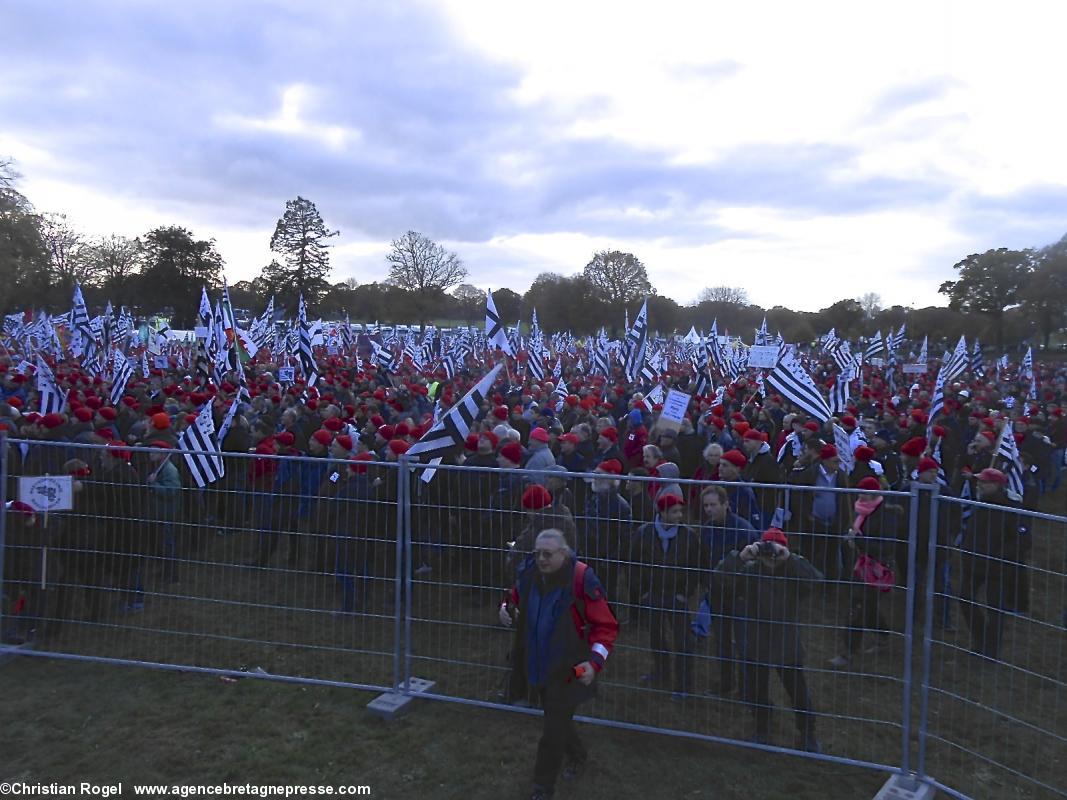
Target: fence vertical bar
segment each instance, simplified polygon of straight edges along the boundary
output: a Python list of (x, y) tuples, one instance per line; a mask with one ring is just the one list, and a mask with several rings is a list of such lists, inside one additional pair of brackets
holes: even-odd
[(393, 686), (395, 691), (399, 690), (401, 682), (402, 645), (403, 641), (401, 619), (403, 597), (402, 586), (402, 578), (404, 567), (404, 542), (405, 520), (404, 513), (407, 483), (404, 477), (403, 467), (407, 457), (401, 456), (401, 466), (396, 470), (397, 490), (397, 513), (394, 586), (394, 651)]
[(8, 473), (8, 438), (5, 431), (0, 431), (0, 650), (4, 649), (2, 636), (6, 623), (3, 613), (4, 573), (6, 541), (6, 505), (7, 499), (6, 494)]
[(412, 496), (411, 486), (413, 471), (407, 456), (401, 456), (399, 471), (404, 490), (403, 501), (401, 505), (401, 516), (404, 520), (404, 631), (403, 659), (404, 689), (405, 694), (410, 693), (411, 665), (412, 584), (413, 566), (411, 510)]
[(920, 716), (918, 730), (917, 776), (923, 780), (926, 775), (926, 739), (928, 715), (930, 674), (932, 659), (932, 647), (935, 589), (935, 583), (937, 575), (937, 550), (940, 501), (939, 486), (934, 485), (931, 490), (926, 583), (925, 590), (925, 600), (926, 608), (924, 618), (923, 647), (923, 662), (920, 689)]
[(911, 503), (909, 511), (908, 542), (908, 558), (906, 570), (906, 597), (904, 643), (904, 673), (903, 678), (901, 774), (910, 774), (912, 680), (913, 628), (913, 619), (915, 603), (915, 581), (919, 510), (919, 505), (922, 489), (919, 483), (912, 481), (911, 486)]

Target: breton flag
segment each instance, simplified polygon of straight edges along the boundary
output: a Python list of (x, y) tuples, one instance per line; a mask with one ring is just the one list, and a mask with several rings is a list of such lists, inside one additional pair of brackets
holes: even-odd
[(791, 350), (783, 354), (775, 368), (767, 376), (766, 381), (780, 394), (786, 399), (796, 405), (821, 422), (825, 422), (832, 416), (826, 401), (810, 376), (796, 359)]
[(1028, 347), (1027, 351), (1020, 365), (1019, 378), (1020, 380), (1024, 378), (1029, 379), (1033, 379), (1033, 363), (1032, 348)]
[(916, 363), (926, 365), (928, 358), (928, 339), (925, 335), (916, 362)]
[(536, 383), (544, 380), (545, 373), (543, 357), (543, 335), (538, 324), (536, 309), (533, 309), (531, 328), (531, 334), (528, 349), (527, 365), (531, 377)]
[(207, 379), (211, 378), (211, 366), (208, 356), (208, 345), (207, 341), (211, 333), (212, 317), (212, 312), (206, 291), (206, 287), (202, 287), (202, 294), (198, 311), (197, 325), (195, 331), (197, 342), (196, 369), (197, 376)]
[(769, 333), (767, 327), (767, 321), (764, 315), (760, 328), (756, 331), (754, 344), (759, 345), (765, 345), (769, 343)]
[(224, 443), (229, 430), (232, 426), (233, 421), (242, 400), (240, 395), (233, 397), (229, 408), (219, 428), (218, 433), (217, 440), (220, 445)]
[(67, 393), (60, 390), (56, 384), (54, 374), (51, 369), (38, 354), (36, 362), (37, 389), (40, 396), (40, 414), (57, 413), (61, 412), (67, 401)]
[(312, 348), (312, 332), (307, 320), (306, 307), (304, 299), (301, 293), (298, 305), (298, 353), (302, 371), (306, 381), (306, 385), (309, 389), (315, 384), (318, 378), (317, 369)]
[(507, 355), (514, 357), (515, 353), (508, 338), (507, 331), (501, 320), (496, 308), (491, 291), (487, 291), (485, 328), (487, 341), (490, 348), (494, 346), (498, 347)]
[(643, 303), (639, 313), (631, 329), (627, 331), (626, 337), (624, 370), (627, 381), (632, 383), (636, 380), (644, 364), (647, 345), (647, 298)]
[(995, 457), (1001, 459), (1001, 468), (1008, 480), (1008, 488), (1010, 493), (1014, 493), (1017, 499), (1021, 499), (1024, 493), (1023, 466), (1011, 424), (1007, 422), (1002, 429), (995, 453)]
[(829, 404), (830, 411), (834, 414), (840, 414), (845, 412), (850, 398), (849, 382), (849, 376), (844, 374), (840, 374), (834, 378), (834, 385), (830, 391)]
[(116, 349), (113, 353), (110, 399), (111, 405), (117, 407), (133, 374), (134, 370), (128, 359)]
[(835, 328), (831, 328), (820, 340), (823, 353), (829, 352), (834, 349), (841, 340), (837, 337)]
[(948, 379), (946, 370), (948, 365), (943, 365), (936, 376), (934, 389), (931, 400), (930, 409), (928, 416), (928, 429), (932, 430), (935, 421), (942, 411), (944, 406), (944, 386)]
[(610, 359), (608, 349), (608, 342), (606, 334), (602, 327), (594, 347), (591, 372), (608, 376), (610, 375)]
[(974, 342), (970, 365), (970, 370), (972, 374), (978, 377), (984, 377), (984, 371), (981, 347), (977, 337)]
[(842, 340), (838, 340), (838, 342), (831, 351), (831, 356), (834, 361), (842, 372), (852, 375), (850, 368), (854, 365), (853, 355), (851, 352), (849, 342)]
[[(472, 428), (482, 414), (482, 406), (503, 365), (499, 363), (488, 373), (452, 407), (408, 450), (407, 455), (428, 458), (433, 462), (441, 458), (456, 447), (463, 445)], [(422, 480), (428, 483), (436, 472), (432, 469), (423, 471)]]
[(199, 489), (225, 476), (225, 466), (219, 450), (212, 413), (211, 403), (205, 403), (193, 424), (189, 425), (178, 438), (178, 449), (188, 451), (182, 454)]
[(892, 334), (892, 329), (890, 329), (890, 333), (887, 337), (887, 345), (891, 354), (901, 347), (905, 339), (906, 323), (903, 322), (899, 330), (896, 334)]
[(961, 335), (956, 347), (948, 361), (945, 377), (945, 384), (954, 380), (968, 368), (970, 359), (966, 344), (965, 337)]
[(873, 358), (878, 356), (883, 351), (884, 347), (880, 330), (878, 331), (873, 338), (869, 341), (864, 354), (864, 361), (868, 362)]
[(97, 338), (92, 328), (80, 285), (76, 282), (74, 290), (73, 303), (70, 322), (71, 334), (71, 351), (77, 357), (85, 357), (88, 361), (94, 355), (97, 343)]
[(142, 351), (140, 364), (141, 366), (142, 377), (146, 379), (150, 377), (150, 371), (146, 351)]

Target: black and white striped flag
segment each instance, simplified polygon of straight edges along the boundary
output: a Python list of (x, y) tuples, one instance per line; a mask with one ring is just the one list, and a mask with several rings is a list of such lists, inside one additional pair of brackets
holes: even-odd
[(1002, 429), (995, 453), (996, 458), (1001, 460), (1001, 468), (1008, 480), (1008, 490), (1021, 499), (1024, 493), (1023, 466), (1011, 424), (1007, 422)]
[(791, 351), (786, 351), (776, 366), (767, 376), (766, 381), (780, 394), (786, 399), (796, 405), (821, 422), (825, 422), (832, 416), (826, 401), (811, 377), (796, 359)]
[[(463, 445), (471, 429), (482, 413), (482, 405), (503, 365), (499, 364), (488, 373), (435, 423), (406, 453), (410, 456), (419, 456), (433, 461), (441, 458), (454, 448)], [(428, 482), (433, 478), (435, 470), (424, 470), (421, 480)]]
[(645, 364), (645, 360), (647, 344), (647, 298), (643, 303), (640, 311), (632, 326), (626, 333), (624, 370), (627, 381), (635, 382)]
[(67, 400), (67, 393), (60, 390), (56, 384), (54, 374), (51, 369), (43, 360), (39, 354), (36, 361), (36, 373), (37, 387), (40, 397), (40, 415), (62, 412)]
[(1020, 380), (1025, 379), (1029, 380), (1033, 378), (1033, 363), (1032, 348), (1028, 347), (1027, 351), (1021, 363), (1018, 378)]
[(232, 426), (234, 418), (243, 399), (238, 395), (233, 398), (229, 408), (218, 430), (217, 441), (220, 446), (224, 443), (229, 430)]
[(508, 333), (497, 311), (491, 291), (487, 291), (486, 308), (486, 320), (485, 325), (488, 347), (499, 347), (505, 354), (515, 357), (515, 352), (508, 337)]
[(308, 323), (304, 298), (301, 293), (299, 300), (298, 309), (298, 352), (301, 368), (308, 388), (313, 387), (318, 379), (317, 367), (314, 356), (312, 342), (312, 330)]
[(975, 377), (984, 377), (984, 370), (981, 347), (977, 337), (974, 342), (971, 358), (970, 366), (970, 370)]
[(225, 465), (219, 450), (210, 403), (205, 403), (194, 422), (178, 438), (178, 448), (187, 451), (183, 456), (197, 486), (201, 488), (222, 478), (225, 474)]
[(879, 330), (872, 339), (868, 343), (864, 355), (864, 361), (869, 362), (872, 358), (876, 357), (883, 352), (884, 348), (881, 332)]
[(948, 361), (945, 371), (945, 383), (950, 383), (960, 375), (968, 368), (970, 359), (966, 344), (965, 337), (961, 335), (956, 347)]
[(846, 411), (850, 397), (849, 384), (848, 375), (840, 374), (835, 377), (834, 385), (830, 391), (829, 406), (831, 413), (836, 414), (840, 414)]
[(117, 350), (113, 351), (110, 400), (112, 406), (118, 406), (129, 382), (133, 375), (133, 368), (128, 359)]

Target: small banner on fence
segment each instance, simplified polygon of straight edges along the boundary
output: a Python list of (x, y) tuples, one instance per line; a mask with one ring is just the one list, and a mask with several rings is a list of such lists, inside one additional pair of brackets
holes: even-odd
[(48, 512), (72, 509), (72, 481), (71, 476), (34, 476), (34, 477), (19, 477), (19, 500), (39, 512)]

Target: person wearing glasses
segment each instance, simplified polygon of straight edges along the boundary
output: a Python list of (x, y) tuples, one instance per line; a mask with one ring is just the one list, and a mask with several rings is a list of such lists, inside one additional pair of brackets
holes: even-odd
[(544, 800), (553, 796), (556, 779), (562, 767), (564, 780), (576, 778), (584, 767), (588, 756), (572, 721), (577, 705), (595, 695), (595, 679), (604, 667), (619, 630), (601, 583), (592, 569), (575, 558), (562, 531), (548, 528), (537, 535), (532, 553), (521, 563), (517, 582), (499, 609), (500, 622), (515, 629), (509, 697), (513, 701), (526, 698), (532, 689), (544, 711), (543, 732), (538, 744), (531, 800)]

